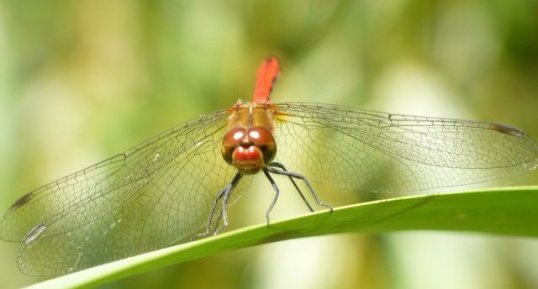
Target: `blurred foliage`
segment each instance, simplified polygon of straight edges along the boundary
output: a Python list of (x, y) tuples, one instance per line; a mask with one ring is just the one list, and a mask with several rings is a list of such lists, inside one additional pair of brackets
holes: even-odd
[[(4, 0), (0, 2), (0, 116), (0, 209), (4, 210), (20, 195), (40, 185), (121, 151), (167, 128), (196, 116), (229, 106), (239, 98), (250, 99), (256, 66), (266, 55), (276, 55), (282, 60), (283, 74), (275, 90), (274, 101), (313, 101), (343, 104), (396, 112), (479, 119), (514, 124), (538, 138), (536, 111), (538, 104), (538, 2), (530, 0), (500, 1), (244, 1), (133, 1), (111, 0), (48, 1)], [(403, 288), (538, 288), (538, 245), (533, 241), (470, 236), (445, 236), (421, 233), (374, 236), (356, 236), (338, 239), (306, 240), (296, 249), (291, 242), (233, 252), (176, 266), (116, 283), (113, 288), (173, 287), (250, 288), (273, 288), (284, 283), (296, 288)], [(11, 288), (34, 281), (19, 274), (15, 267), (16, 245), (1, 243), (0, 247), (2, 276), (0, 287)], [(259, 215), (267, 205), (253, 205)], [(534, 174), (524, 180), (536, 183), (538, 177)]]

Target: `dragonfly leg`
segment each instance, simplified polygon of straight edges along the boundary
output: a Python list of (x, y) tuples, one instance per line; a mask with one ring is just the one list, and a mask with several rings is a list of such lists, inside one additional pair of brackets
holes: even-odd
[[(230, 195), (240, 179), (242, 175), (238, 172), (235, 176), (239, 175), (238, 179), (234, 178), (234, 180), (230, 183), (229, 190), (227, 190), (222, 199), (222, 203), (221, 212), (219, 219), (222, 217), (223, 223), (222, 229), (226, 228), (228, 226), (227, 207)], [(218, 223), (219, 222), (215, 223), (218, 224)], [(216, 231), (215, 234), (217, 233)]]
[[(292, 176), (287, 175), (289, 179), (302, 199), (303, 201), (311, 212), (315, 211), (314, 210), (304, 195), (301, 189), (300, 189)], [(277, 162), (274, 162), (268, 165), (271, 167), (275, 167), (280, 169), (284, 172), (288, 172), (286, 168), (281, 164)]]
[(211, 232), (205, 234), (207, 235), (212, 234), (210, 235), (215, 235), (219, 233), (220, 231), (224, 229), (227, 224), (221, 224), (221, 221), (223, 212), (223, 208), (221, 207), (219, 210), (218, 214), (216, 214), (216, 220), (211, 220), (211, 224), (215, 224), (211, 230)]
[[(217, 234), (220, 230), (224, 229), (228, 224), (227, 214), (226, 209), (231, 193), (238, 183), (242, 177), (242, 175), (239, 171), (234, 177), (230, 183), (218, 193), (213, 203), (211, 211), (209, 215), (208, 222), (206, 227), (206, 231), (203, 236), (213, 235)], [(218, 214), (216, 214), (219, 203), (221, 200), (222, 204)], [(219, 224), (222, 219), (223, 223), (221, 227), (219, 227)]]
[[(266, 168), (268, 172), (282, 175), (287, 176), (291, 179), (298, 179), (302, 180), (307, 187), (314, 199), (318, 205), (327, 208), (332, 212), (333, 210), (332, 206), (322, 201), (312, 187), (310, 183), (306, 177), (300, 174), (295, 172), (289, 171), (281, 164), (276, 162), (269, 164)], [(296, 189), (302, 198), (309, 208), (312, 208), (308, 202), (296, 184), (294, 183)]]
[(266, 220), (268, 226), (270, 222), (269, 216), (275, 205), (280, 194), (279, 189), (276, 183), (270, 175), (268, 169), (269, 168), (264, 168), (263, 171), (265, 175), (271, 184), (275, 193), (275, 195), (266, 212)]

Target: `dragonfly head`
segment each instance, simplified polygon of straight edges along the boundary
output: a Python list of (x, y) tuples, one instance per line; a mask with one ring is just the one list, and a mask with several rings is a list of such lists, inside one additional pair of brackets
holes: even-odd
[(237, 127), (232, 129), (224, 136), (221, 147), (221, 152), (226, 162), (235, 167), (241, 172), (245, 174), (252, 174), (256, 173), (266, 165), (270, 163), (274, 158), (276, 154), (276, 142), (271, 132), (263, 127), (254, 127), (247, 129), (241, 127)]

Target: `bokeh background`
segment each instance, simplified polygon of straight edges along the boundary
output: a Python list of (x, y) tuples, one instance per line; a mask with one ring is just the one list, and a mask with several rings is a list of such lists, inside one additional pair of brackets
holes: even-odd
[[(49, 1), (1, 0), (0, 8), (0, 208), (3, 212), (19, 196), (45, 183), (122, 151), (165, 129), (197, 116), (230, 106), (240, 98), (249, 99), (253, 87), (255, 70), (261, 60), (271, 54), (281, 58), (283, 73), (275, 89), (274, 101), (309, 101), (333, 103), (401, 113), (465, 118), (514, 124), (538, 139), (538, 2), (531, 0), (493, 1), (404, 1), (283, 1), (139, 1), (105, 0)], [(102, 288), (343, 288), (538, 288), (538, 244), (537, 240), (465, 233), (407, 232), (375, 236), (354, 234), (295, 240), (229, 252), (151, 272), (110, 284)], [(15, 265), (17, 245), (1, 242), (0, 247), (0, 288), (14, 288), (37, 281), (19, 274)], [(258, 215), (261, 222), (267, 204), (250, 195), (237, 219)], [(508, 185), (538, 183), (535, 173), (503, 181)], [(293, 206), (283, 200), (278, 207)]]

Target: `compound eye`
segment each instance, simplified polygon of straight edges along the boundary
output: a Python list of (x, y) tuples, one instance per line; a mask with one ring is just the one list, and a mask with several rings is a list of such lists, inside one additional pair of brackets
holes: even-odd
[(221, 146), (221, 153), (223, 157), (227, 163), (232, 164), (232, 159), (233, 153), (236, 147), (238, 147), (241, 143), (246, 137), (247, 133), (245, 129), (241, 127), (237, 127), (228, 131), (223, 138)]
[(263, 154), (264, 162), (265, 164), (269, 164), (274, 158), (276, 154), (276, 143), (272, 133), (268, 130), (262, 127), (254, 127), (248, 130), (248, 137), (253, 143), (257, 147), (258, 147)]

